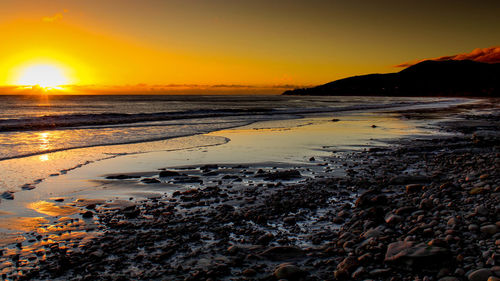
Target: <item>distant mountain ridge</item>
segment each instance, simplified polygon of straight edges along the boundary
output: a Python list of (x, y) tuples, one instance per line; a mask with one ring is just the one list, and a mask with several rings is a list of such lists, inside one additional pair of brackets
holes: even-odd
[(396, 73), (380, 74), (372, 74), (349, 77), (311, 88), (288, 90), (282, 94), (286, 95), (347, 96), (437, 96), (490, 97), (500, 97), (500, 63), (491, 64), (467, 60), (459, 60), (437, 61), (428, 60), (416, 64)]

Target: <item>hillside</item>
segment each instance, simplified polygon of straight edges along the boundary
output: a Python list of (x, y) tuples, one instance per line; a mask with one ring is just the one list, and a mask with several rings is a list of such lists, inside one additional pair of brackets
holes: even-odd
[(285, 95), (352, 96), (458, 96), (481, 97), (500, 97), (500, 63), (491, 64), (465, 60), (449, 60), (447, 61), (424, 61), (396, 73), (380, 74), (373, 74), (351, 77), (338, 80), (322, 85), (310, 88), (290, 90), (283, 93)]

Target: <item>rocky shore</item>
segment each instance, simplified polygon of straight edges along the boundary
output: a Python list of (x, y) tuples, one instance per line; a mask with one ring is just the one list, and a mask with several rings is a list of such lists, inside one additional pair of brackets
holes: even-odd
[[(2, 250), (2, 279), (121, 280), (393, 280), (489, 281), (500, 280), (500, 157), (499, 112), (487, 114), (462, 116), (462, 120), (440, 124), (443, 129), (461, 134), (450, 137), (403, 140), (387, 148), (376, 148), (349, 154), (342, 158), (311, 159), (312, 163), (328, 173), (333, 162), (342, 166), (342, 172), (325, 177), (312, 177), (300, 184), (288, 184), (287, 179), (304, 176), (307, 169), (294, 167), (283, 169), (254, 169), (242, 166), (232, 168), (255, 179), (255, 184), (241, 184), (242, 178), (216, 165), (206, 166), (201, 171), (202, 177), (184, 176), (180, 170), (162, 171), (160, 177), (195, 183), (211, 175), (221, 175), (222, 179), (216, 184), (206, 184), (197, 189), (179, 191), (170, 196), (162, 196), (118, 206), (95, 202), (82, 202), (81, 219), (62, 222), (66, 226), (88, 221), (95, 222), (97, 234), (83, 243), (71, 243), (39, 235), (36, 239), (41, 242), (39, 250), (19, 255)], [(158, 181), (155, 177), (150, 177), (145, 183)]]

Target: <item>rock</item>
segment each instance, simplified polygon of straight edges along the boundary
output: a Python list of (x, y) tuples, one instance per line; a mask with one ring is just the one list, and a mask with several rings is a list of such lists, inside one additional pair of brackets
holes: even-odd
[(21, 187), (23, 190), (31, 190), (36, 188), (34, 185), (26, 184)]
[(147, 184), (149, 184), (161, 183), (161, 181), (155, 178), (145, 178), (140, 181)]
[(352, 273), (351, 277), (354, 279), (359, 279), (364, 275), (366, 274), (366, 269), (362, 266), (358, 268)]
[(166, 171), (162, 171), (159, 173), (159, 177), (169, 177), (180, 176), (181, 174), (177, 172), (173, 171), (165, 170)]
[(380, 269), (375, 269), (370, 271), (369, 274), (371, 276), (380, 276), (389, 274), (392, 270), (389, 268), (378, 268)]
[(228, 247), (227, 251), (229, 255), (236, 255), (240, 250), (241, 249), (237, 246), (233, 245), (229, 247)]
[(256, 275), (257, 273), (254, 269), (248, 268), (249, 269), (244, 269), (246, 270), (242, 271), (242, 275), (244, 276), (251, 277)]
[(264, 234), (257, 239), (257, 244), (261, 245), (265, 245), (270, 244), (268, 243), (274, 239), (274, 235), (270, 233), (265, 233), (267, 234)]
[(385, 216), (385, 221), (387, 224), (391, 224), (393, 225), (398, 223), (402, 221), (402, 217), (391, 213), (390, 213)]
[(364, 208), (377, 205), (382, 205), (387, 203), (387, 198), (384, 194), (379, 194), (379, 192), (371, 190), (370, 190), (361, 194), (358, 198), (355, 203), (356, 208)]
[(133, 205), (131, 206), (129, 206), (121, 210), (122, 213), (125, 217), (129, 218), (133, 218), (137, 217), (140, 213), (140, 210), (135, 207), (137, 206)]
[(422, 185), (420, 184), (408, 184), (410, 185), (406, 185), (406, 192), (409, 193), (413, 193), (417, 192), (422, 191)]
[(304, 251), (301, 249), (297, 247), (291, 246), (276, 246), (268, 249), (260, 253), (261, 256), (268, 258), (272, 260), (285, 260), (294, 258), (299, 257), (304, 255)]
[(424, 198), (426, 199), (422, 199), (420, 203), (419, 208), (423, 210), (428, 210), (432, 209), (434, 204), (433, 202), (434, 201), (428, 198)]
[(348, 278), (351, 276), (351, 272), (359, 265), (357, 258), (352, 256), (347, 256), (342, 262), (338, 264), (334, 275), (336, 279), (343, 279)]
[(471, 224), (468, 226), (468, 230), (471, 231), (475, 231), (479, 229), (479, 226), (475, 224)]
[(273, 275), (279, 280), (281, 279), (285, 279), (290, 281), (299, 280), (304, 276), (305, 276), (305, 271), (304, 271), (297, 266), (291, 263), (283, 263), (278, 266), (275, 270)]
[(443, 247), (443, 248), (447, 246), (447, 243), (443, 240), (438, 238), (434, 238), (436, 239), (433, 239), (427, 243), (427, 245), (432, 246)]
[(369, 229), (360, 236), (364, 238), (369, 238), (374, 237), (376, 238), (380, 236), (383, 232), (383, 227), (379, 227), (375, 228), (371, 228)]
[(310, 160), (308, 161), (314, 162), (316, 160), (314, 159), (316, 158), (312, 157), (308, 159)]
[(430, 246), (423, 243), (416, 244), (412, 241), (400, 241), (389, 244), (385, 256), (385, 262), (389, 262), (405, 266), (410, 268), (432, 266), (438, 266), (449, 259), (449, 251), (445, 248), (434, 246)]
[(487, 190), (485, 188), (481, 187), (478, 187), (471, 189), (469, 192), (470, 195), (474, 195), (481, 194), (485, 193)]
[(92, 218), (94, 214), (93, 213), (92, 211), (87, 211), (83, 213), (82, 216), (84, 218)]
[(487, 225), (480, 227), (480, 231), (483, 233), (490, 235), (493, 235), (497, 233), (498, 231), (498, 227), (496, 225), (492, 224), (488, 225)]
[(487, 281), (489, 277), (493, 275), (493, 273), (490, 269), (482, 268), (484, 269), (479, 269), (472, 272), (467, 276), (469, 281)]
[(294, 225), (296, 222), (296, 221), (295, 217), (287, 217), (283, 219), (283, 222), (286, 224), (290, 225)]
[(2, 193), (1, 196), (3, 198), (7, 200), (13, 200), (14, 198), (14, 192), (10, 191), (6, 191)]
[(461, 280), (455, 277), (449, 276), (446, 277), (443, 277), (438, 280), (439, 281), (459, 281)]
[(480, 215), (485, 216), (489, 214), (489, 210), (483, 205), (480, 205), (475, 208), (475, 214), (479, 214)]

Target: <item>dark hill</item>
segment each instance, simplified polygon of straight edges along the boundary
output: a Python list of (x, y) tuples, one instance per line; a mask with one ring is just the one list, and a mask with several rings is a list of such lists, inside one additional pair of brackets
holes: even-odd
[(446, 96), (491, 97), (500, 97), (500, 63), (491, 64), (465, 60), (450, 60), (446, 61), (425, 61), (407, 68), (397, 73), (379, 74), (373, 74), (351, 77), (334, 81), (320, 86), (286, 91), (284, 95), (351, 96)]

